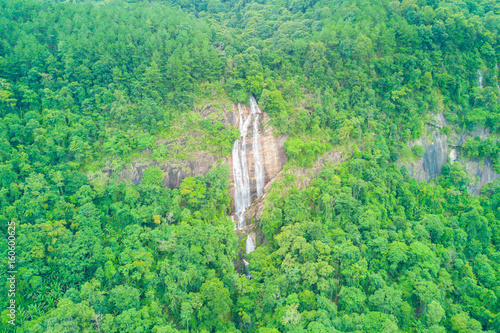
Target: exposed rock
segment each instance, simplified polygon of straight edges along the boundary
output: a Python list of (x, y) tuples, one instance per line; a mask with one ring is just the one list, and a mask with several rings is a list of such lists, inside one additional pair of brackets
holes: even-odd
[[(134, 161), (124, 168), (119, 177), (125, 181), (129, 181), (136, 185), (140, 184), (145, 170), (150, 167), (159, 166), (162, 170), (164, 174), (163, 182), (166, 187), (172, 188), (178, 188), (182, 180), (187, 177), (201, 174), (205, 174), (213, 167), (222, 163), (229, 164), (230, 176), (230, 183), (231, 197), (234, 192), (233, 186), (232, 165), (231, 156), (217, 156), (208, 152), (199, 152), (194, 158), (182, 160), (176, 160), (152, 161), (145, 158)], [(286, 155), (284, 150), (284, 146), (287, 136), (274, 136), (274, 131), (271, 125), (269, 116), (263, 111), (259, 120), (260, 138), (260, 145), (262, 152), (262, 160), (265, 176), (265, 183), (268, 184), (283, 168), (286, 162)], [(226, 125), (236, 126), (239, 118), (237, 112), (237, 106), (233, 104), (231, 108), (213, 118), (224, 123)], [(249, 162), (251, 189), (252, 198), (255, 198), (256, 188), (254, 162), (252, 146), (252, 140), (247, 140), (247, 154)], [(209, 117), (213, 111), (208, 105), (201, 112), (204, 116)], [(182, 138), (173, 142), (161, 142), (166, 145), (183, 144), (186, 140)], [(112, 177), (113, 171), (108, 166), (102, 170), (108, 177)], [(243, 112), (248, 112), (247, 107), (243, 106)], [(248, 130), (252, 131), (251, 126)]]
[(261, 126), (264, 130), (261, 135), (261, 144), (263, 157), (263, 161), (265, 173), (265, 183), (267, 183), (273, 179), (283, 168), (286, 163), (287, 159), (284, 147), (285, 142), (288, 136), (275, 137), (273, 133), (273, 129), (271, 125), (269, 116), (265, 113), (263, 113), (263, 118), (261, 122)]
[(294, 174), (299, 177), (299, 181), (297, 184), (297, 189), (301, 190), (308, 187), (312, 179), (318, 176), (318, 175), (323, 169), (327, 165), (334, 163), (342, 162), (347, 160), (344, 155), (340, 152), (335, 150), (331, 150), (323, 156), (316, 161), (312, 167), (308, 168), (298, 168), (294, 170)]
[(247, 225), (243, 231), (246, 232), (255, 229), (256, 225), (255, 221), (259, 221), (263, 213), (265, 206), (266, 199), (270, 189), (274, 181), (279, 178), (282, 172), (280, 172), (270, 181), (266, 185), (264, 188), (264, 192), (262, 196), (253, 202), (251, 206), (247, 210), (245, 214), (245, 218), (247, 222)]
[(152, 162), (147, 162), (144, 160), (138, 160), (140, 161), (133, 162), (130, 167), (124, 170), (120, 176), (122, 180), (126, 179), (130, 180), (135, 185), (137, 185), (141, 183), (143, 174), (146, 169), (151, 166), (155, 166), (159, 164)]
[(477, 127), (472, 130), (472, 131), (464, 133), (460, 136), (460, 145), (463, 145), (468, 138), (473, 138), (478, 137), (483, 141), (487, 139), (491, 133), (489, 129), (486, 127)]
[[(270, 118), (262, 109), (262, 115), (259, 119), (259, 126), (260, 134), (259, 138), (262, 156), (262, 162), (264, 169), (265, 184), (268, 184), (283, 168), (287, 160), (284, 146), (287, 136), (274, 136), (274, 130), (270, 123)], [(246, 141), (246, 151), (248, 163), (250, 182), (250, 190), (253, 203), (256, 198), (256, 188), (255, 171), (254, 156), (252, 140), (248, 139)], [(232, 197), (234, 194), (232, 159), (229, 157), (230, 171), (230, 180), (231, 178), (230, 191)], [(250, 111), (246, 106), (242, 105), (242, 110), (245, 115)], [(249, 137), (253, 136), (253, 129), (250, 125), (249, 130)], [(233, 119), (238, 119), (235, 114)]]
[(458, 152), (456, 148), (451, 148), (448, 156), (449, 158), (450, 164), (452, 164), (456, 161), (458, 160)]
[(447, 161), (448, 153), (447, 136), (436, 131), (432, 133), (433, 143), (428, 145), (425, 150), (422, 163), (422, 169), (423, 173), (416, 174), (417, 179), (429, 181), (429, 180), (437, 177), (441, 174), (443, 166), (445, 165)]
[[(442, 171), (442, 167), (446, 164), (448, 156), (448, 139), (446, 135), (441, 133), (437, 130), (432, 132), (431, 137), (423, 137), (411, 143), (412, 148), (416, 145), (420, 145), (424, 147), (424, 153), (423, 158), (417, 161), (405, 164), (409, 171), (411, 176), (415, 178), (419, 181), (428, 181), (439, 176)], [(447, 125), (447, 123), (444, 117), (443, 113), (432, 114), (432, 117), (428, 124), (437, 128), (441, 128)]]
[[(293, 173), (298, 179), (296, 185), (299, 191), (308, 187), (312, 179), (317, 176), (326, 165), (341, 162), (346, 160), (342, 153), (334, 150), (331, 150), (322, 157), (318, 159), (312, 167), (304, 168), (306, 167), (299, 167), (286, 171), (286, 173)], [(264, 188), (264, 194), (259, 198), (253, 202), (246, 212), (245, 218), (248, 222), (246, 227), (242, 232), (247, 232), (255, 229), (259, 220), (261, 219), (269, 191), (273, 183), (282, 177), (285, 171), (282, 170), (272, 179), (268, 182)], [(260, 244), (258, 237), (257, 243)]]
[(439, 113), (431, 114), (432, 118), (431, 119), (428, 123), (430, 125), (438, 128), (442, 128), (448, 125), (447, 124), (447, 123), (442, 112)]
[[(424, 146), (424, 156), (417, 161), (405, 164), (409, 171), (411, 176), (420, 181), (429, 181), (440, 176), (444, 165), (449, 161), (451, 163), (458, 162), (464, 165), (469, 175), (473, 178), (478, 180), (468, 184), (468, 190), (473, 195), (479, 195), (483, 186), (489, 182), (499, 179), (500, 177), (493, 169), (493, 164), (490, 158), (486, 158), (482, 164), (478, 159), (466, 159), (461, 156), (460, 148), (468, 138), (480, 137), (484, 141), (490, 134), (489, 128), (483, 127), (478, 127), (471, 131), (463, 133), (457, 136), (449, 138), (444, 134), (439, 133), (437, 130), (432, 132), (431, 137), (424, 137), (417, 140), (411, 144), (411, 146), (420, 145)], [(447, 125), (446, 121), (441, 113), (435, 115), (429, 124), (435, 127), (441, 128)]]
[(470, 176), (474, 177), (478, 181), (470, 182), (468, 185), (468, 191), (473, 195), (479, 195), (483, 187), (486, 183), (494, 181), (499, 179), (500, 175), (493, 170), (493, 163), (490, 157), (485, 158), (483, 163), (478, 159), (467, 160), (461, 163), (465, 164), (466, 169)]
[(103, 174), (105, 174), (108, 178), (111, 177), (111, 176), (113, 172), (112, 168), (111, 168), (107, 166), (102, 169)]
[(182, 180), (187, 177), (202, 174), (206, 174), (212, 167), (216, 165), (219, 159), (217, 156), (206, 153), (206, 154), (201, 153), (198, 159), (194, 161), (189, 160), (179, 161), (170, 161), (161, 163), (157, 161), (148, 161), (144, 159), (133, 162), (126, 168), (123, 171), (120, 176), (122, 180), (129, 180), (136, 185), (140, 184), (144, 173), (147, 168), (152, 167), (159, 166), (164, 173), (163, 182), (164, 186), (172, 189), (179, 187)]

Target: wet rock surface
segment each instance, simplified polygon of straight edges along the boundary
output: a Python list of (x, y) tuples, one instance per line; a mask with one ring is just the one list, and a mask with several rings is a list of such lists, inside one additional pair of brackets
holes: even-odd
[[(260, 134), (259, 136), (260, 146), (262, 157), (262, 162), (264, 170), (264, 185), (268, 184), (283, 168), (286, 163), (287, 159), (284, 147), (285, 142), (288, 136), (275, 136), (273, 127), (271, 126), (269, 116), (263, 111), (259, 121)], [(257, 187), (255, 173), (255, 161), (252, 140), (246, 140), (246, 152), (247, 156), (250, 182), (250, 190), (252, 201), (253, 203), (256, 199)], [(232, 159), (229, 159), (231, 184), (230, 185), (230, 192), (232, 196), (234, 193), (233, 174)], [(243, 112), (245, 113), (249, 112), (246, 106), (242, 106)], [(249, 130), (250, 137), (254, 135), (252, 126)]]

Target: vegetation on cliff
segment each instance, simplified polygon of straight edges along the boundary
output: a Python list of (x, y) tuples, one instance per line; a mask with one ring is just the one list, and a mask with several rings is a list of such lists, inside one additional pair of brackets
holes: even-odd
[[(500, 332), (500, 185), (488, 184), (480, 197), (471, 197), (466, 190), (468, 176), (459, 163), (444, 166), (442, 175), (430, 183), (417, 183), (399, 163), (400, 158), (424, 154), (422, 145), (409, 149), (409, 142), (426, 134), (426, 121), (431, 113), (442, 113), (451, 126), (440, 129), (446, 132), (485, 126), (494, 134), (500, 131), (499, 79), (500, 45), (500, 6), (494, 1), (430, 0), (378, 1), (270, 0), (248, 1), (192, 0), (140, 2), (130, 1), (75, 1), (0, 0), (0, 222), (5, 240), (8, 222), (16, 222), (17, 308), (16, 328), (7, 323), (7, 310), (2, 310), (0, 324), (3, 331), (32, 332), (422, 332)], [(203, 114), (205, 103), (247, 102), (249, 95), (255, 95), (279, 132), (290, 135), (285, 147), (291, 166), (309, 167), (330, 148), (347, 149), (346, 162), (325, 166), (306, 188), (298, 191), (294, 172), (287, 172), (273, 184), (260, 225), (266, 241), (248, 256), (251, 280), (233, 268), (239, 249), (230, 214), (229, 169), (224, 165), (183, 181), (179, 189), (164, 188), (161, 168), (147, 168), (140, 185), (122, 183), (116, 173), (108, 179), (99, 171), (106, 163), (116, 170), (141, 151), (149, 150), (159, 158), (182, 158), (197, 148), (189, 136), (202, 138), (200, 149), (227, 156), (238, 133), (230, 126)], [(469, 139), (462, 148), (464, 156), (498, 159), (498, 143), (492, 137), (485, 141)], [(184, 136), (189, 139), (168, 149), (164, 142)], [(5, 296), (10, 285), (2, 283), (0, 294)], [(7, 242), (0, 242), (1, 253), (6, 253)]]

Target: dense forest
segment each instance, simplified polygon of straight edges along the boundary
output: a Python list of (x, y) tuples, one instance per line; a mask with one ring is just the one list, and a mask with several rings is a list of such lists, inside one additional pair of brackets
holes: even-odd
[[(493, 0), (247, 0), (84, 1), (0, 0), (0, 208), (2, 267), (8, 267), (8, 224), (16, 224), (16, 325), (10, 324), (8, 269), (0, 271), (0, 331), (49, 333), (92, 332), (385, 332), (457, 333), (500, 332), (500, 182), (488, 183), (477, 197), (466, 190), (471, 177), (460, 163), (447, 163), (438, 177), (427, 183), (414, 179), (403, 162), (423, 155), (422, 146), (409, 144), (428, 134), (429, 118), (441, 112), (449, 123), (438, 131), (459, 134), (481, 126), (492, 133), (487, 139), (468, 138), (461, 149), (464, 157), (490, 160), (500, 170), (500, 2)], [(246, 103), (254, 95), (271, 119), (277, 134), (288, 136), (285, 147), (288, 160), (283, 176), (272, 184), (259, 227), (266, 240), (247, 256), (251, 279), (235, 267), (243, 252), (231, 215), (230, 169), (223, 162), (205, 174), (185, 178), (177, 189), (166, 188), (160, 167), (148, 168), (138, 186), (121, 180), (117, 171), (109, 178), (101, 177), (104, 166), (119, 171), (145, 149), (161, 158), (173, 153), (162, 143), (183, 130), (176, 126), (183, 122), (199, 135), (198, 148), (228, 157), (239, 130), (196, 114), (196, 108), (211, 99), (226, 99), (234, 103)], [(298, 189), (294, 168), (311, 168), (327, 151), (343, 151), (344, 161), (325, 165), (308, 186)]]

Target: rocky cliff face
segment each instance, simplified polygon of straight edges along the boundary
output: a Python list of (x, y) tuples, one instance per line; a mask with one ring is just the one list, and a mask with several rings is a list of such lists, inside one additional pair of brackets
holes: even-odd
[(411, 175), (419, 181), (428, 181), (439, 176), (441, 174), (443, 166), (446, 164), (448, 156), (448, 149), (447, 136), (436, 131), (434, 131), (430, 137), (425, 137), (418, 140), (414, 143), (425, 147), (424, 154), (421, 160), (408, 164), (407, 166), (410, 171)]
[[(268, 184), (283, 168), (286, 162), (286, 154), (284, 148), (284, 144), (288, 136), (274, 136), (274, 130), (270, 123), (270, 118), (263, 110), (262, 115), (259, 119), (259, 124), (258, 129), (260, 133), (259, 137), (263, 168), (264, 168), (264, 185)], [(252, 202), (256, 199), (256, 186), (254, 148), (252, 140), (247, 139), (246, 144), (246, 153), (247, 157), (250, 181), (250, 190)], [(232, 158), (229, 158), (229, 164), (231, 173), (230, 176), (231, 181), (230, 188), (231, 195), (234, 195)], [(246, 106), (242, 106), (242, 110), (244, 114), (248, 114), (249, 110)], [(250, 125), (249, 130), (251, 137), (255, 136), (254, 130)], [(237, 121), (238, 117), (234, 114), (232, 118)], [(237, 125), (236, 122), (233, 126)]]
[(157, 161), (148, 161), (145, 159), (135, 161), (123, 170), (120, 176), (121, 180), (128, 180), (137, 185), (141, 183), (144, 171), (150, 167), (159, 166), (164, 173), (163, 182), (164, 186), (172, 189), (179, 187), (182, 180), (187, 177), (202, 174), (206, 174), (213, 166), (217, 165), (219, 160), (222, 158), (224, 164), (224, 157), (220, 157), (210, 154), (201, 152), (196, 160), (165, 161), (161, 162)]
[(476, 128), (472, 131), (449, 137), (438, 130), (447, 124), (442, 113), (434, 115), (431, 125), (435, 129), (431, 135), (419, 139), (412, 143), (412, 147), (416, 145), (422, 145), (424, 148), (424, 154), (422, 158), (417, 161), (405, 164), (411, 175), (419, 181), (429, 181), (440, 176), (444, 165), (447, 163), (461, 163), (465, 168), (471, 178), (468, 188), (469, 192), (473, 195), (479, 195), (484, 185), (489, 182), (499, 179), (500, 175), (493, 170), (493, 164), (490, 158), (486, 158), (482, 163), (479, 159), (467, 159), (462, 156), (460, 148), (468, 138), (480, 137), (484, 141), (490, 134), (488, 129), (483, 127)]
[(486, 183), (491, 182), (496, 180), (500, 177), (498, 173), (493, 170), (493, 163), (490, 157), (485, 158), (483, 163), (478, 159), (468, 160), (463, 162), (470, 176), (479, 181), (475, 181), (468, 183), (468, 191), (473, 195), (479, 195), (483, 187)]
[[(158, 166), (161, 168), (164, 174), (163, 183), (166, 187), (172, 188), (178, 188), (182, 180), (187, 177), (199, 174), (205, 174), (213, 167), (220, 164), (228, 164), (231, 171), (230, 180), (231, 196), (234, 192), (233, 186), (232, 163), (231, 156), (218, 156), (205, 152), (200, 152), (193, 158), (178, 160), (174, 160), (152, 161), (145, 158), (137, 160), (124, 168), (120, 175), (121, 179), (125, 181), (129, 181), (137, 185), (141, 183), (144, 171), (149, 167)], [(264, 172), (265, 184), (269, 183), (283, 168), (286, 162), (286, 155), (284, 149), (284, 144), (287, 138), (286, 136), (274, 136), (274, 131), (270, 123), (270, 117), (263, 111), (262, 115), (259, 120), (260, 142)], [(249, 164), (252, 199), (255, 198), (256, 191), (255, 172), (252, 145), (252, 140), (247, 140), (247, 152)], [(236, 126), (239, 118), (236, 104), (217, 118), (226, 125)], [(110, 177), (113, 172), (106, 168), (102, 171)], [(247, 107), (243, 106), (244, 112), (248, 112)], [(210, 111), (206, 111), (203, 115), (208, 116)]]
[[(287, 170), (286, 172), (282, 170), (275, 175), (266, 185), (264, 189), (264, 194), (259, 198), (253, 202), (246, 212), (245, 218), (249, 223), (245, 231), (255, 230), (256, 224), (251, 222), (259, 221), (264, 211), (267, 197), (273, 183), (284, 176), (284, 174), (292, 174), (297, 180), (294, 185), (300, 190), (302, 190), (308, 187), (312, 179), (318, 176), (325, 166), (331, 165), (345, 161), (346, 157), (340, 152), (335, 150), (331, 150), (315, 162), (313, 166), (309, 167), (294, 167)], [(264, 241), (264, 237), (260, 232), (257, 236), (257, 243), (260, 243)]]

